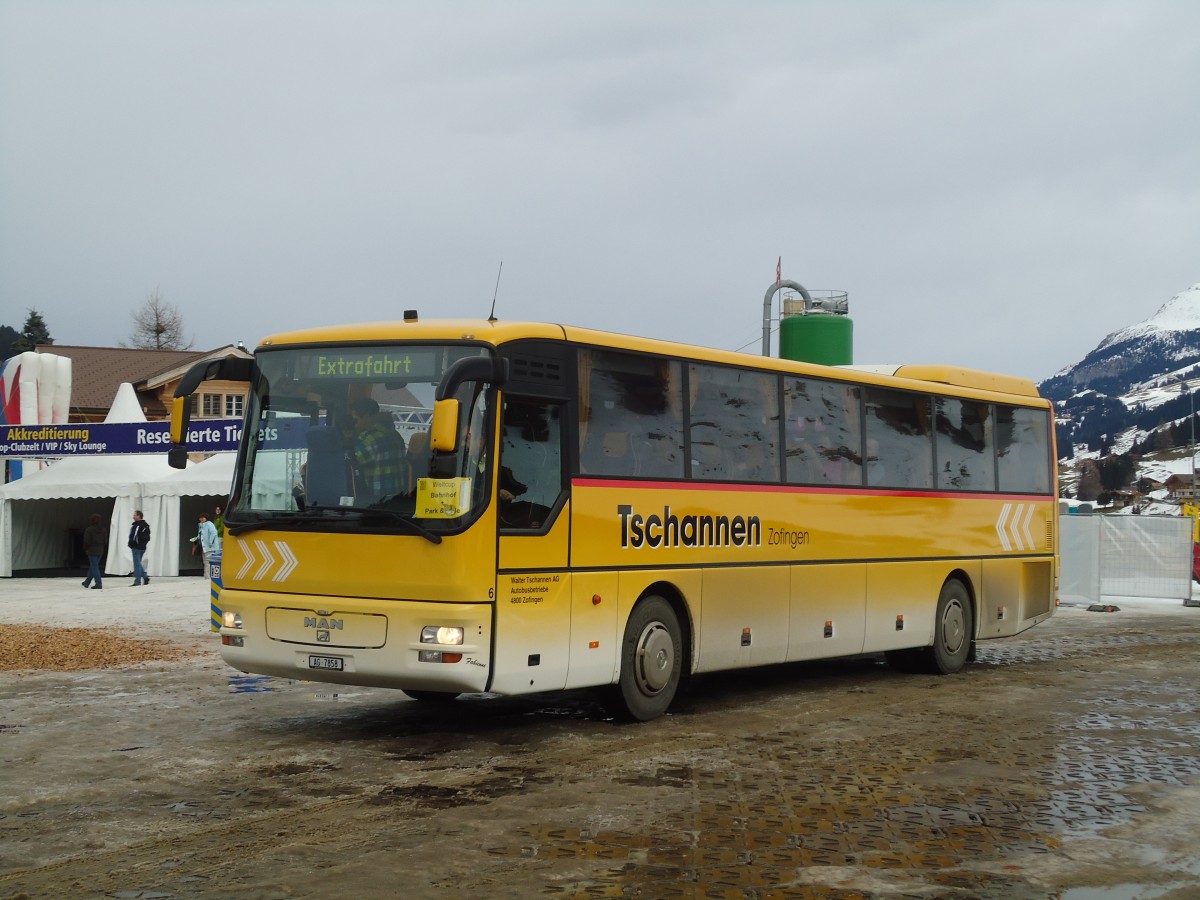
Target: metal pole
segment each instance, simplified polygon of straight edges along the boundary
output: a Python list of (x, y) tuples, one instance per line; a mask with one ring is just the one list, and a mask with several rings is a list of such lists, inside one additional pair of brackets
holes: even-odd
[(764, 297), (763, 310), (762, 356), (770, 356), (770, 343), (772, 302), (776, 293), (784, 288), (789, 288), (800, 293), (805, 302), (806, 310), (812, 308), (812, 298), (806, 288), (793, 280), (776, 280), (768, 289)]

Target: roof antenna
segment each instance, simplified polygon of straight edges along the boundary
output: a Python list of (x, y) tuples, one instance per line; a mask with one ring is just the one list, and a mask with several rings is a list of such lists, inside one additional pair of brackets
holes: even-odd
[(495, 310), (496, 300), (498, 293), (498, 287), (502, 271), (503, 261), (501, 261), (497, 276), (491, 311), (488, 320), (490, 322), (495, 322), (497, 320), (494, 314)]

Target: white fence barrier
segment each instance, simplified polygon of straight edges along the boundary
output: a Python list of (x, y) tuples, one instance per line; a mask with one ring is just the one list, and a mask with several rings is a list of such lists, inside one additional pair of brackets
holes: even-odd
[(1061, 515), (1060, 520), (1060, 599), (1066, 602), (1099, 602), (1101, 596), (1123, 596), (1189, 599), (1191, 595), (1193, 542), (1191, 518), (1167, 516), (1083, 516)]

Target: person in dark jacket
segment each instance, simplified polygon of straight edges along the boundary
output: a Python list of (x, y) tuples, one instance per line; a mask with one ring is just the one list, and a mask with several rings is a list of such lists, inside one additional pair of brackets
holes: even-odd
[(100, 566), (100, 561), (105, 552), (107, 543), (104, 527), (101, 523), (101, 517), (97, 514), (92, 514), (89, 518), (89, 523), (83, 534), (83, 547), (89, 561), (89, 568), (88, 575), (82, 582), (83, 588), (102, 589), (102, 578)]
[(143, 556), (151, 537), (150, 526), (144, 520), (142, 510), (136, 510), (133, 515), (133, 522), (130, 529), (128, 544), (132, 551), (134, 568), (134, 581), (132, 586), (140, 586), (143, 582), (148, 585), (149, 579), (144, 570), (142, 562)]

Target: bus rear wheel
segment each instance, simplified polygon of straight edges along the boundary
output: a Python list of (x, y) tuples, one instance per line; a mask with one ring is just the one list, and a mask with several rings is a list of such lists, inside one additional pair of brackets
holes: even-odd
[(951, 578), (944, 584), (939, 596), (935, 621), (933, 645), (925, 649), (926, 670), (934, 674), (950, 674), (960, 671), (969, 657), (973, 643), (974, 625), (973, 609), (969, 592), (964, 584), (958, 578)]
[(638, 603), (632, 612), (626, 626), (622, 643), (619, 681), (614, 687), (615, 699), (613, 711), (622, 718), (637, 721), (648, 721), (661, 715), (668, 709), (679, 687), (682, 669), (682, 632), (677, 615), (671, 605), (661, 596), (648, 596)]

